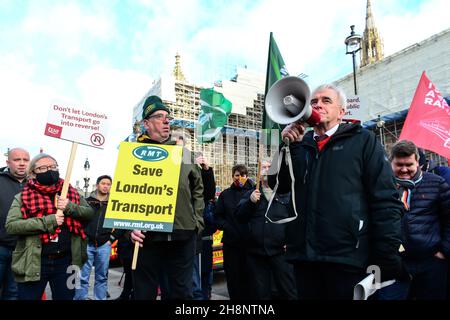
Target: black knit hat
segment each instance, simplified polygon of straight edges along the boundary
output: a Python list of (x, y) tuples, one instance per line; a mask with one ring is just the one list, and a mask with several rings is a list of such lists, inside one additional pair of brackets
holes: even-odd
[(102, 181), (101, 180), (105, 179), (109, 179), (112, 183), (112, 178), (108, 175), (101, 175), (103, 176), (99, 176), (97, 179), (96, 184), (98, 184)]
[(147, 118), (156, 111), (159, 110), (163, 110), (169, 113), (170, 113), (170, 109), (166, 106), (158, 96), (149, 96), (145, 101), (143, 107), (142, 115), (142, 119), (146, 119)]

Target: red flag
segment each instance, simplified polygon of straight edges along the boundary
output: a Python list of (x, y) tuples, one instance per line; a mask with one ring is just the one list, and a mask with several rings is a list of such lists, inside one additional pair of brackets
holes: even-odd
[(409, 110), (400, 136), (400, 140), (409, 140), (413, 142), (418, 146), (428, 150), (430, 150), (447, 158), (450, 158), (450, 107), (431, 81), (427, 77), (424, 71), (423, 72)]

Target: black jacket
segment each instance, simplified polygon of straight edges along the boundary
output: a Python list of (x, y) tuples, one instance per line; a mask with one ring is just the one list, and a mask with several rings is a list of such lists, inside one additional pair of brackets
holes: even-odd
[[(243, 223), (247, 223), (249, 229), (247, 237), (247, 252), (251, 254), (266, 256), (272, 256), (282, 254), (286, 243), (286, 224), (275, 224), (266, 219), (265, 214), (269, 203), (261, 189), (261, 195), (260, 200), (256, 204), (251, 201), (250, 197), (255, 187), (244, 195), (241, 200), (236, 211), (237, 220)], [(274, 208), (276, 202), (286, 203), (286, 210), (277, 216), (270, 215), (269, 218), (277, 220), (287, 218), (290, 214), (288, 210), (289, 206), (287, 205), (290, 201), (291, 193), (283, 195), (276, 195), (272, 204), (271, 208)]]
[[(374, 134), (356, 124), (341, 124), (320, 153), (313, 138), (313, 131), (306, 133), (302, 141), (290, 145), (295, 179), (295, 198), (299, 217), (287, 225), (287, 259), (295, 261), (317, 261), (343, 264), (365, 269), (369, 265), (378, 265), (381, 269), (384, 279), (396, 277), (402, 274), (402, 265), (398, 250), (401, 243), (401, 224), (402, 206), (396, 190), (392, 169), (383, 149)], [(279, 177), (280, 183), (278, 192), (289, 192), (291, 184), (289, 172), (283, 159)], [(271, 176), (268, 181), (272, 188), (275, 183), (275, 176)]]
[(410, 210), (406, 211), (402, 220), (403, 236), (403, 245), (405, 249), (404, 256), (411, 258), (424, 258), (432, 256), (439, 251), (443, 252), (446, 257), (450, 257), (450, 188), (443, 178), (432, 173), (424, 172), (422, 180), (412, 189), (410, 201)]
[(85, 200), (89, 203), (88, 204), (94, 209), (94, 215), (85, 227), (85, 232), (88, 238), (89, 242), (97, 247), (104, 245), (108, 240), (113, 242), (120, 237), (125, 230), (114, 229), (108, 228), (103, 228), (106, 210), (108, 201), (101, 201), (96, 198), (95, 194), (93, 194)]
[(117, 253), (120, 260), (126, 260), (130, 261), (130, 265), (133, 256), (134, 250), (134, 245), (131, 241), (127, 232), (125, 232), (119, 237), (117, 245)]
[(0, 246), (4, 246), (14, 248), (16, 244), (17, 237), (7, 234), (5, 227), (6, 219), (15, 195), (21, 192), (26, 182), (24, 179), (22, 183), (10, 175), (9, 171), (5, 170), (2, 172), (0, 172)]
[(216, 184), (213, 170), (210, 166), (208, 170), (201, 170), (202, 178), (204, 189), (203, 194), (204, 196), (205, 208), (203, 212), (203, 217), (205, 225), (205, 228), (202, 233), (202, 238), (211, 236), (217, 229), (214, 220), (215, 203), (210, 204), (210, 202), (214, 202), (216, 189)]
[(205, 205), (211, 200), (215, 200), (216, 185), (213, 168), (209, 166), (208, 170), (201, 169), (201, 174), (203, 185), (203, 194)]
[(253, 188), (253, 183), (249, 178), (243, 187), (238, 187), (233, 183), (229, 188), (224, 190), (220, 195), (217, 201), (215, 214), (214, 216), (216, 225), (219, 230), (224, 230), (223, 235), (222, 242), (227, 245), (236, 247), (240, 247), (245, 244), (245, 238), (248, 232), (248, 228), (247, 224), (238, 221), (235, 215), (235, 211), (242, 197), (245, 193)]
[(213, 202), (215, 197), (216, 186), (213, 169), (209, 166), (208, 170), (201, 169), (201, 173), (202, 181), (204, 187), (203, 194), (205, 205), (203, 212), (203, 218), (205, 227), (201, 235), (198, 236), (196, 246), (196, 254), (202, 252), (203, 241), (201, 240), (206, 240), (212, 242), (212, 240), (208, 240), (217, 229), (214, 223), (213, 215), (214, 207), (213, 203), (210, 204), (210, 201)]

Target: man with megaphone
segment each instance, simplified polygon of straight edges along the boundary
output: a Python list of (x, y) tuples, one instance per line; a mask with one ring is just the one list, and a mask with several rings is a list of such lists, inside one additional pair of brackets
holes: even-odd
[[(278, 154), (272, 162), (279, 165), (278, 182), (274, 174), (269, 180), (271, 187), (278, 188), (279, 193), (293, 192), (294, 206), (297, 215), (287, 223), (287, 260), (294, 265), (298, 294), (300, 299), (353, 299), (353, 287), (366, 276), (366, 268), (371, 265), (379, 265), (382, 281), (401, 277), (404, 272), (398, 250), (401, 240), (400, 224), (402, 209), (395, 187), (393, 173), (383, 149), (374, 134), (355, 123), (343, 123), (346, 107), (345, 92), (333, 85), (318, 86), (309, 99), (309, 89), (294, 85), (299, 81), (285, 78), (280, 80), (270, 89), (266, 98), (266, 110), (270, 109), (274, 121), (284, 121), (290, 117), (293, 121), (282, 132), (283, 139), (290, 147), (280, 163)], [(285, 110), (289, 104), (300, 105), (301, 114)], [(306, 122), (313, 126), (313, 130), (306, 131)], [(321, 116), (318, 121), (312, 121), (317, 115)]]

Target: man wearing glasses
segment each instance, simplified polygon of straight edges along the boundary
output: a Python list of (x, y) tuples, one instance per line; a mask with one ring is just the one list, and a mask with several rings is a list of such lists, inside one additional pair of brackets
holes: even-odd
[[(133, 276), (135, 300), (155, 300), (157, 296), (157, 290), (162, 270), (168, 276), (168, 292), (162, 293), (171, 300), (183, 300), (192, 299), (192, 279), (195, 249), (196, 234), (200, 234), (204, 227), (203, 216), (204, 203), (203, 198), (203, 186), (200, 169), (195, 163), (193, 153), (183, 147), (183, 158), (180, 172), (178, 193), (173, 231), (169, 233), (161, 232), (143, 232), (135, 229), (131, 234), (131, 241), (139, 241), (141, 248)], [(170, 140), (170, 109), (156, 96), (149, 96), (144, 103), (142, 115), (145, 132), (137, 138), (137, 142), (144, 143), (173, 145), (177, 143)]]

